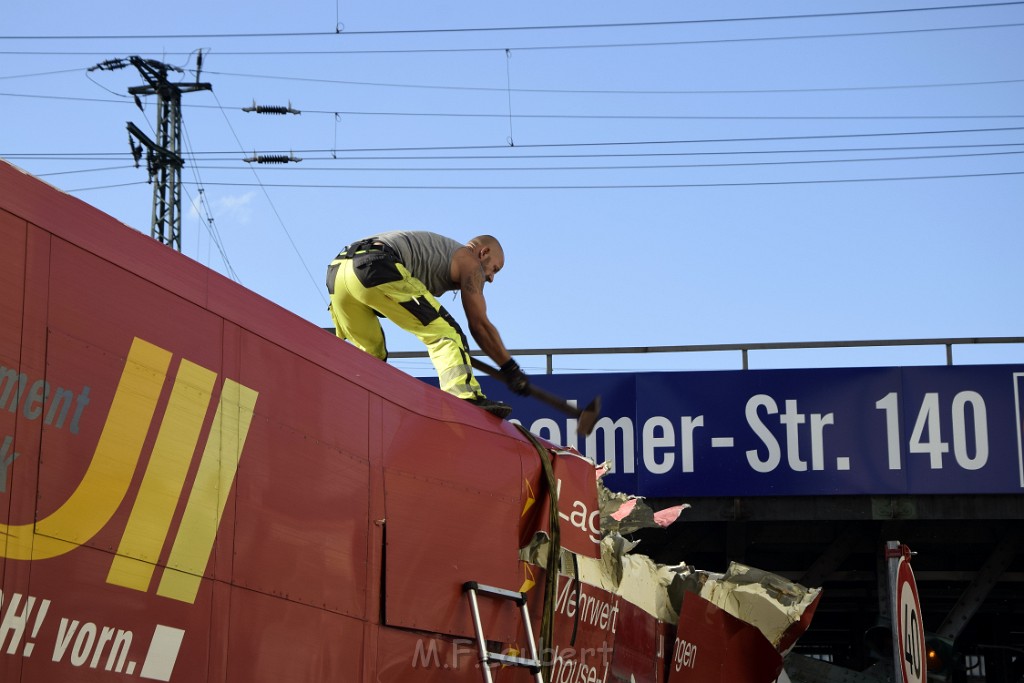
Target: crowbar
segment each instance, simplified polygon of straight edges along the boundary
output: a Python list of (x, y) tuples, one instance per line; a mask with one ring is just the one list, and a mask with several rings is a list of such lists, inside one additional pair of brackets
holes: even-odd
[[(578, 420), (577, 433), (584, 436), (589, 435), (596, 423), (600, 412), (601, 398), (598, 394), (585, 408), (581, 410), (571, 405), (564, 399), (547, 391), (531, 382), (528, 395), (533, 396), (552, 407)], [(497, 379), (503, 379), (499, 370), (471, 356), (471, 362), (473, 367)]]

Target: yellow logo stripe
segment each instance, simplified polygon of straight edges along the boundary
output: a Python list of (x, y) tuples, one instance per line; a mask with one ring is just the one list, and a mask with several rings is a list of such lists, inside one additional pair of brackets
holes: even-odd
[(528, 592), (536, 585), (535, 580), (535, 576), (529, 565), (525, 562), (520, 562), (524, 570), (524, 579), (523, 584), (519, 587), (519, 592), (524, 593)]
[(164, 571), (157, 591), (158, 595), (186, 602), (194, 602), (204, 573), (211, 556), (214, 542), (236, 472), (239, 460), (250, 425), (258, 393), (231, 380), (225, 380), (216, 414), (180, 526), (172, 547), (167, 567)]
[(169, 529), (210, 402), (217, 374), (184, 359), (178, 371), (154, 447), (122, 539), (107, 578), (108, 583), (143, 591), (147, 591)]
[(104, 426), (88, 469), (74, 492), (62, 506), (35, 524), (11, 525), (0, 524), (0, 534), (8, 540), (1, 556), (19, 560), (38, 560), (59, 556), (90, 540), (109, 520), (126, 494), (141, 452), (167, 372), (171, 357), (169, 352), (136, 338), (133, 342)]
[(524, 479), (524, 483), (526, 491), (526, 495), (521, 516), (521, 517), (525, 516), (527, 512), (533, 505), (536, 501), (535, 493), (528, 479)]

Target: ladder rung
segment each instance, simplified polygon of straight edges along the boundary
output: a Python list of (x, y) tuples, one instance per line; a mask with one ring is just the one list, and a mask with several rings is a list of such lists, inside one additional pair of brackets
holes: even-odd
[[(473, 581), (463, 583), (463, 590), (468, 595), (470, 609), (479, 650), (482, 674), (485, 683), (493, 683), (489, 665), (491, 662), (520, 667), (529, 668), (536, 683), (542, 683), (542, 665), (538, 654), (528, 610), (526, 594), (483, 584)], [(527, 639), (528, 652), (531, 658), (526, 658), (488, 651), (481, 623), (477, 600), (478, 593), (487, 596), (511, 600), (517, 603)]]
[(486, 654), (487, 661), (501, 663), (513, 666), (526, 667), (539, 672), (541, 664), (539, 660), (524, 658), (488, 651)]
[(463, 589), (475, 591), (479, 593), (512, 600), (521, 605), (526, 602), (526, 595), (523, 593), (486, 585), (471, 581), (463, 584)]

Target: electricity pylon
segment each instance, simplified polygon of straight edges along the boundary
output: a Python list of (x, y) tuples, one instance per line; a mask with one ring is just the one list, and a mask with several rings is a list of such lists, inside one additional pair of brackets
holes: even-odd
[[(131, 122), (127, 123), (132, 151), (137, 167), (142, 154), (142, 147), (146, 147), (146, 157), (149, 180), (153, 185), (153, 200), (151, 230), (152, 237), (180, 252), (181, 248), (181, 169), (184, 163), (181, 153), (181, 97), (183, 93), (213, 89), (211, 84), (198, 82), (202, 56), (200, 52), (195, 83), (173, 82), (168, 81), (168, 71), (173, 70), (183, 74), (182, 68), (135, 56), (124, 59), (108, 60), (92, 68), (112, 70), (122, 68), (130, 64), (135, 67), (146, 81), (145, 85), (135, 86), (127, 89), (141, 109), (140, 95), (157, 95), (157, 109), (156, 141), (152, 140)], [(133, 138), (139, 140), (140, 146), (136, 147)]]

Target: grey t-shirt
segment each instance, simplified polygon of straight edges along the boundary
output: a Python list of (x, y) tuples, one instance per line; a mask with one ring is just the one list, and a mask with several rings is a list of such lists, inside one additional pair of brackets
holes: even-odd
[(393, 231), (378, 234), (375, 238), (395, 249), (400, 254), (402, 262), (412, 275), (421, 281), (432, 295), (438, 297), (446, 291), (458, 289), (458, 284), (451, 281), (451, 262), (456, 251), (464, 246), (456, 241), (436, 233), (425, 231)]

